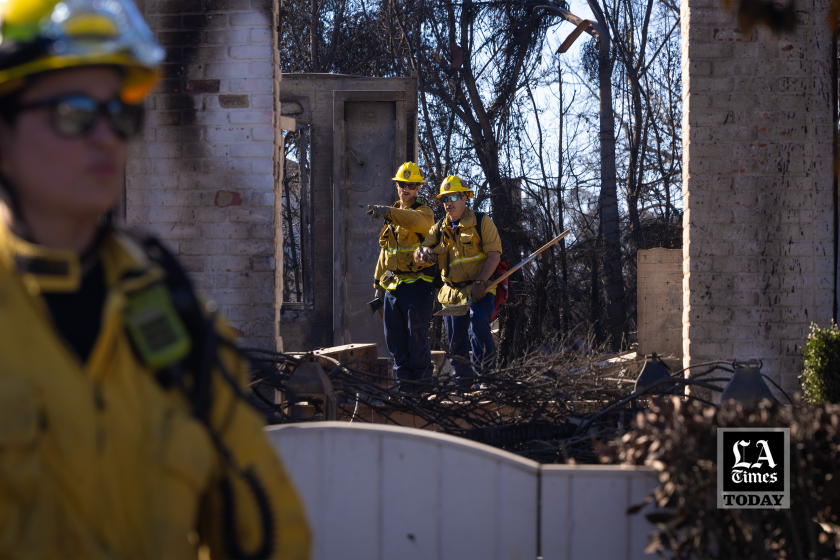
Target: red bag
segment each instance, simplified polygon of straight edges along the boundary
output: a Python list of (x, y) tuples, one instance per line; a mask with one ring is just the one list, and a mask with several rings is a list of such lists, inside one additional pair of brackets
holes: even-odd
[[(510, 294), (509, 278), (506, 278), (496, 286), (495, 305), (494, 311), (489, 319), (490, 322), (494, 321), (497, 316), (499, 308), (509, 299), (512, 294)], [(498, 265), (495, 274), (496, 278), (505, 274), (508, 270), (508, 266), (505, 260), (501, 260)]]

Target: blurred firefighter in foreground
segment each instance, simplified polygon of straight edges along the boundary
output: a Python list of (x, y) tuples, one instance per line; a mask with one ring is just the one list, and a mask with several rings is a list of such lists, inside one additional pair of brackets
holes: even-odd
[(130, 0), (5, 0), (0, 3), (0, 178), (3, 198), (0, 225), (0, 558), (195, 558), (201, 546), (215, 558), (306, 558), (309, 554), (309, 536), (299, 499), (262, 430), (263, 420), (244, 400), (246, 371), (229, 328), (196, 296), (178, 262), (154, 239), (136, 240), (114, 228), (110, 219), (119, 197), (130, 139), (141, 126), (141, 102), (157, 81), (157, 68), (165, 54)]
[(417, 165), (406, 161), (393, 177), (399, 199), (391, 206), (369, 206), (368, 214), (375, 219), (384, 219), (385, 223), (380, 235), (381, 252), (376, 266), (374, 283), (378, 299), (382, 303), (386, 343), (395, 363), (395, 374), (400, 384), (400, 390), (407, 393), (418, 392), (422, 386), (412, 382), (431, 378), (433, 371), (428, 332), (434, 303), (433, 282), (438, 270), (432, 263), (415, 263), (413, 255), (434, 223), (434, 213), (425, 200), (417, 196), (420, 186), (426, 184)]
[(469, 352), (472, 349), (472, 362), (478, 366), (478, 373), (494, 369), (494, 344), (489, 321), (495, 310), (496, 287), (485, 293), (484, 285), (496, 271), (501, 258), (502, 244), (496, 227), (488, 215), (476, 212), (466, 207), (467, 198), (474, 198), (474, 193), (467, 188), (458, 176), (449, 176), (442, 183), (437, 198), (442, 199), (446, 213), (445, 218), (435, 224), (414, 256), (417, 262), (438, 263), (442, 272), (443, 286), (437, 297), (444, 307), (469, 305), (469, 313), (461, 316), (444, 316), (452, 367), (458, 391), (466, 392), (472, 389), (475, 373), (470, 365)]

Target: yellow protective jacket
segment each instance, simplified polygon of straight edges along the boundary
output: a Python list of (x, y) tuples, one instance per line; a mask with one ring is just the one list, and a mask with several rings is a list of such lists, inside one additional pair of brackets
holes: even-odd
[[(99, 247), (108, 292), (103, 306), (101, 329), (88, 361), (84, 365), (52, 327), (51, 316), (41, 295), (42, 291), (73, 291), (78, 281), (78, 261), (72, 253), (53, 251), (25, 243), (0, 225), (0, 558), (66, 559), (145, 559), (196, 558), (199, 546), (207, 548), (213, 559), (229, 557), (224, 538), (222, 501), (219, 487), (226, 464), (211, 440), (210, 430), (191, 415), (187, 401), (176, 388), (166, 390), (135, 356), (122, 319), (127, 296), (165, 275), (161, 268), (151, 263), (138, 245), (120, 233), (109, 233)], [(218, 372), (212, 372), (209, 424), (238, 466), (255, 473), (271, 505), (274, 539), (273, 558), (297, 559), (309, 557), (309, 536), (301, 504), (280, 462), (263, 433), (263, 419), (234, 393)], [(232, 476), (235, 530), (247, 554), (261, 545), (263, 533), (253, 495), (239, 477)], [(223, 348), (220, 358), (242, 387), (247, 381), (243, 362), (232, 349)], [(64, 260), (67, 266), (31, 267), (32, 262), (45, 255)], [(218, 321), (218, 336), (230, 338), (230, 329)]]
[[(458, 287), (453, 285), (475, 280), (482, 271), (489, 252), (502, 252), (501, 240), (496, 227), (489, 216), (485, 215), (481, 223), (481, 237), (476, 228), (476, 214), (471, 209), (466, 208), (455, 231), (451, 225), (451, 221), (448, 215), (442, 220), (433, 226), (422, 245), (433, 249), (438, 256), (438, 262), (444, 284), (438, 295), (438, 299), (444, 306), (465, 305), (471, 296), (472, 285)], [(496, 294), (494, 287), (487, 292)]]
[(410, 283), (420, 280), (431, 282), (436, 271), (433, 265), (415, 263), (413, 254), (434, 224), (434, 213), (423, 199), (419, 198), (410, 208), (401, 209), (399, 200), (394, 204), (380, 234), (380, 243), (381, 249), (375, 272), (374, 288), (381, 287), (389, 291), (394, 290), (401, 282)]

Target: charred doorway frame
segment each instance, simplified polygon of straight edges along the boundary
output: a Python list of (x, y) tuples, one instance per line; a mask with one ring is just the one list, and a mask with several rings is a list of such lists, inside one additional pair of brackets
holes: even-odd
[(345, 113), (345, 102), (394, 102), (396, 111), (395, 146), (395, 171), (407, 158), (406, 150), (407, 132), (407, 104), (404, 90), (369, 91), (361, 90), (335, 90), (333, 98), (334, 135), (333, 140), (333, 254), (334, 258), (333, 281), (333, 322), (334, 344), (341, 345), (346, 343), (345, 304), (348, 296), (345, 282), (347, 262), (344, 250), (345, 192), (345, 180), (347, 176)]

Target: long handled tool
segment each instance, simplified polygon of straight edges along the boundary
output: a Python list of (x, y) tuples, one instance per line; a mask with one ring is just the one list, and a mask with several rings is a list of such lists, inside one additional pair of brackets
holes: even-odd
[[(541, 253), (558, 242), (569, 234), (571, 230), (567, 230), (549, 242), (501, 276), (485, 287), (485, 290), (488, 291), (526, 264), (532, 260)], [(469, 314), (469, 308), (472, 298), (466, 304), (444, 308), (433, 315), (437, 316), (463, 316)]]

